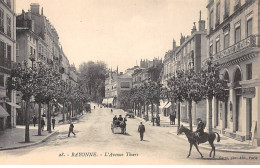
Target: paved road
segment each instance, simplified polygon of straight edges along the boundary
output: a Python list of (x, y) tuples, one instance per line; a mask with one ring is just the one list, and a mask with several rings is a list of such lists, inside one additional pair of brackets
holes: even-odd
[(128, 119), (127, 124), (127, 135), (115, 134), (111, 133), (110, 124), (114, 115), (125, 114), (120, 110), (115, 110), (112, 114), (108, 108), (98, 108), (90, 114), (86, 114), (79, 122), (74, 124), (76, 136), (67, 137), (68, 125), (59, 126), (59, 134), (51, 138), (41, 145), (16, 150), (4, 151), (0, 151), (0, 163), (5, 164), (70, 164), (74, 163), (79, 164), (260, 164), (260, 155), (239, 154), (216, 152), (216, 158), (211, 160), (208, 156), (210, 151), (201, 149), (201, 151), (206, 158), (202, 159), (194, 147), (190, 159), (186, 158), (189, 148), (188, 142), (177, 136), (169, 133), (169, 129), (175, 129), (177, 128), (154, 127), (146, 124), (146, 132), (144, 138), (145, 141), (140, 141), (137, 129), (140, 121), (137, 119)]

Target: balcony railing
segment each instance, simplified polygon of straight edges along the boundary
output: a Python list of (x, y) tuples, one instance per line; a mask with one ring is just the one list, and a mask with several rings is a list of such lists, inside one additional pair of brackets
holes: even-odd
[[(218, 60), (220, 59), (236, 53), (239, 52), (243, 51), (243, 50), (248, 48), (255, 47), (259, 46), (259, 42), (260, 36), (258, 35), (252, 35), (248, 37), (227, 48), (219, 52), (212, 56), (213, 62), (214, 60)], [(203, 67), (206, 63), (210, 58), (207, 59), (202, 62)]]

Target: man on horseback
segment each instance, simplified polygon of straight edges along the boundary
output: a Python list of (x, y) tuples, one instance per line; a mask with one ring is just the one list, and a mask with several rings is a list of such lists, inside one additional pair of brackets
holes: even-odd
[(197, 118), (198, 124), (197, 129), (195, 134), (196, 138), (196, 141), (199, 146), (199, 140), (202, 136), (204, 133), (205, 125), (199, 117), (198, 120)]

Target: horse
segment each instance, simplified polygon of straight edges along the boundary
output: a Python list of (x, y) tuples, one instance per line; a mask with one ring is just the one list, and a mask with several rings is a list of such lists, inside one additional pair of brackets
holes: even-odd
[(123, 134), (126, 134), (126, 122), (124, 121), (122, 121), (119, 126), (120, 126), (121, 130), (122, 135)]
[(186, 136), (187, 137), (190, 144), (190, 148), (189, 153), (187, 157), (188, 159), (191, 154), (192, 146), (194, 145), (201, 156), (202, 159), (203, 157), (203, 156), (201, 152), (199, 151), (197, 143), (198, 140), (198, 143), (204, 143), (208, 141), (212, 148), (211, 153), (210, 151), (209, 157), (211, 157), (213, 151), (213, 159), (215, 156), (215, 148), (214, 143), (213, 143), (216, 138), (216, 134), (217, 136), (217, 142), (220, 142), (220, 138), (219, 134), (215, 132), (209, 133), (203, 133), (203, 134), (199, 139), (195, 136), (195, 132), (193, 132), (187, 128), (182, 125), (181, 126), (178, 131), (178, 135), (184, 132)]

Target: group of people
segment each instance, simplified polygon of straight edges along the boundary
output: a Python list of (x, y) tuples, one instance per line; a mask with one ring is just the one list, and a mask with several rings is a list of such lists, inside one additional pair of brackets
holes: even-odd
[(122, 115), (119, 115), (118, 119), (116, 115), (115, 115), (113, 119), (113, 124), (117, 125), (117, 126), (121, 125), (119, 124), (124, 121), (124, 122), (127, 121), (126, 117), (124, 118), (123, 119)]
[[(41, 130), (44, 131), (45, 122), (44, 118), (46, 117), (46, 114), (44, 113), (41, 118)], [(55, 130), (56, 120), (54, 116), (51, 121), (52, 122), (52, 126), (53, 130)], [(34, 128), (37, 122), (37, 117), (34, 115), (32, 118), (33, 124), (34, 126)]]

